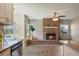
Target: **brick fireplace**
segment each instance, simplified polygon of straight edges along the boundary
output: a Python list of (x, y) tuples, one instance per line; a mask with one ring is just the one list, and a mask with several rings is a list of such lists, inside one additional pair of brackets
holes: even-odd
[(45, 31), (43, 31), (44, 33), (43, 34), (44, 40), (58, 40), (59, 34), (59, 32), (58, 28), (52, 28), (54, 27), (50, 28), (49, 27), (47, 28), (42, 29)]
[(59, 21), (55, 21), (55, 22), (51, 19), (53, 18), (44, 18), (43, 21), (43, 36), (44, 40), (49, 40), (58, 41), (59, 37)]
[(53, 21), (52, 18), (44, 18), (43, 21), (43, 40), (32, 40), (32, 44), (49, 44), (58, 43), (59, 35), (59, 20), (57, 21)]

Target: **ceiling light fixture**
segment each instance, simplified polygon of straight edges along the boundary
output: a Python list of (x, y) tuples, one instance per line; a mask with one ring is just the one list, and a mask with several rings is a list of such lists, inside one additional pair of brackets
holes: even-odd
[(54, 17), (53, 20), (54, 21), (58, 21), (58, 17)]
[(58, 21), (59, 19), (56, 14), (58, 13), (55, 12), (53, 17), (53, 21)]

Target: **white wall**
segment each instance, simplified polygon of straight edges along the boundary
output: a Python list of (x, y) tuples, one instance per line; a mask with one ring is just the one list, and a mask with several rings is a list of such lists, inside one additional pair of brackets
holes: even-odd
[(73, 40), (75, 40), (79, 41), (79, 17), (77, 18), (73, 20), (72, 19), (71, 28), (71, 35)]
[(15, 15), (14, 17), (14, 21), (16, 24), (16, 34), (18, 39), (24, 39), (24, 33), (25, 35), (24, 31), (25, 27), (24, 29), (24, 16), (22, 15)]
[[(16, 29), (17, 27), (16, 34), (19, 39), (24, 39), (25, 37), (25, 29), (24, 25), (25, 27), (24, 20), (24, 16), (22, 15), (17, 15), (14, 17), (14, 21), (16, 24)], [(31, 23), (34, 27), (35, 29), (36, 30), (32, 33), (34, 38), (37, 38), (39, 40), (43, 40), (43, 20), (32, 20)]]
[(33, 34), (33, 37), (37, 38), (39, 40), (43, 40), (43, 20), (35, 20), (31, 21), (31, 24), (34, 26), (35, 30), (32, 34)]

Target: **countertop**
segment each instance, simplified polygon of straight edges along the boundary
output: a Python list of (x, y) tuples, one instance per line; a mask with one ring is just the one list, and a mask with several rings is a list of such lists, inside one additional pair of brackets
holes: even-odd
[(23, 40), (16, 39), (18, 40), (12, 40), (7, 43), (9, 44), (4, 45), (0, 48), (0, 52), (4, 51), (6, 49), (11, 47), (15, 44), (22, 41)]
[(70, 47), (78, 52), (79, 52), (79, 41), (71, 40), (60, 40), (60, 42)]

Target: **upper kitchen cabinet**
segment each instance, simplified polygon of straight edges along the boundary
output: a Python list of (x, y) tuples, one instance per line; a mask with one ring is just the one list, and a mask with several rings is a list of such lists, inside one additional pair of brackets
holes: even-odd
[(0, 3), (0, 22), (5, 19), (3, 19), (4, 17), (4, 4), (2, 3)]
[(5, 24), (12, 24), (13, 22), (13, 4), (11, 3), (0, 3), (0, 23)]
[(5, 3), (4, 15), (7, 20), (6, 21), (10, 23), (13, 23), (13, 4), (9, 3)]

